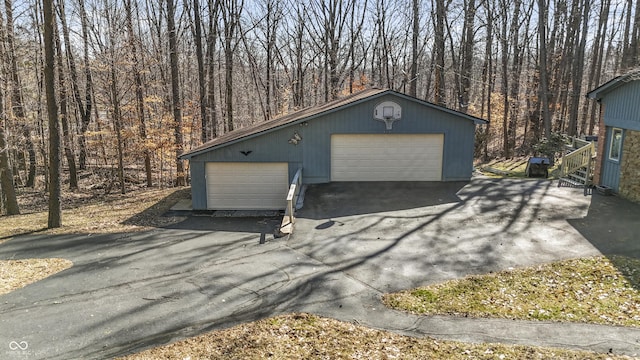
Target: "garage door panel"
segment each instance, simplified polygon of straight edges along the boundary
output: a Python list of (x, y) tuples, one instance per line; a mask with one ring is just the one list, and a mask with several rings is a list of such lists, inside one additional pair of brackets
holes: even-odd
[(440, 134), (413, 134), (409, 135), (399, 134), (333, 134), (332, 139), (331, 169), (332, 181), (440, 181), (442, 176), (442, 153), (444, 136)]
[(207, 182), (207, 208), (211, 209), (240, 210), (259, 210), (284, 209), (286, 205), (286, 197), (288, 190), (288, 163), (207, 163), (206, 168)]

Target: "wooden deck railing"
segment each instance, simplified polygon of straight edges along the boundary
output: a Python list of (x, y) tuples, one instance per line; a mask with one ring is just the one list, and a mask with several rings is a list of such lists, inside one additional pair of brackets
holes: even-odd
[(579, 149), (593, 143), (589, 141), (585, 140), (575, 137), (573, 137), (572, 140), (572, 144), (573, 148), (578, 149)]
[(587, 167), (588, 171), (590, 171), (589, 167), (595, 148), (593, 143), (584, 141), (583, 140), (575, 139), (576, 145), (583, 145), (583, 146), (572, 152), (564, 156), (563, 156), (560, 169), (560, 177), (565, 177), (579, 169), (583, 167)]
[(292, 227), (295, 220), (295, 208), (302, 186), (302, 168), (299, 168), (294, 176), (289, 189), (286, 200), (287, 202), (287, 206), (285, 210), (285, 214), (280, 229), (281, 233), (286, 233), (290, 234), (292, 231)]

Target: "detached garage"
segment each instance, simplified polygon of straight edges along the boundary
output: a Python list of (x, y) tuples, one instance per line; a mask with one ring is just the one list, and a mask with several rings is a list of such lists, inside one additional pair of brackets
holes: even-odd
[(229, 132), (180, 156), (190, 161), (193, 209), (198, 210), (259, 210), (284, 209), (289, 185), (296, 173), (301, 169), (303, 183), (307, 184), (346, 181), (462, 181), (470, 179), (472, 171), (475, 125), (486, 124), (484, 120), (389, 90), (369, 89), (317, 107), (305, 109), (258, 125)]

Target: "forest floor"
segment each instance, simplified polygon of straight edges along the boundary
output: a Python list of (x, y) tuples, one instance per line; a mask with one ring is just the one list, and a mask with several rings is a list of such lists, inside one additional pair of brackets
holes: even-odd
[[(572, 350), (501, 344), (476, 344), (411, 337), (308, 314), (289, 314), (240, 325), (225, 330), (215, 331), (171, 344), (154, 348), (129, 356), (124, 359), (178, 358), (182, 359), (219, 358), (260, 358), (267, 357), (284, 359), (303, 358), (371, 358), (378, 359), (399, 358), (464, 359), (475, 358), (498, 359), (512, 358), (605, 359), (622, 359), (630, 357)], [(154, 189), (136, 188), (124, 193), (97, 194), (95, 190), (64, 191), (62, 200), (63, 206), (63, 228), (47, 230), (47, 200), (38, 192), (21, 189), (19, 195), (22, 215), (0, 217), (0, 242), (8, 241), (14, 236), (34, 233), (45, 234), (109, 233), (141, 231), (179, 221), (183, 218), (162, 216), (180, 199), (189, 198), (189, 188)], [(0, 260), (0, 295), (17, 289), (71, 267), (73, 263), (64, 259), (24, 259), (20, 260)], [(575, 263), (566, 262), (566, 271), (576, 273)], [(573, 279), (580, 283), (580, 276), (562, 278), (564, 284)], [(584, 276), (591, 276), (594, 269), (586, 268)], [(617, 291), (615, 283), (611, 289), (603, 289), (612, 293)], [(513, 284), (523, 284), (523, 278)], [(518, 292), (518, 286), (513, 286), (513, 291)], [(565, 273), (554, 268), (554, 272)]]
[(93, 190), (86, 190), (81, 187), (78, 191), (62, 191), (61, 201), (62, 207), (62, 227), (54, 229), (47, 229), (48, 209), (48, 198), (40, 191), (23, 188), (18, 190), (18, 200), (21, 212), (18, 216), (0, 216), (0, 244), (14, 236), (34, 233), (45, 234), (111, 233), (143, 231), (155, 227), (165, 226), (183, 219), (179, 217), (166, 217), (160, 216), (168, 211), (171, 206), (181, 199), (190, 197), (190, 188), (170, 188), (160, 189), (143, 187), (130, 189), (124, 194), (118, 192), (104, 193)]

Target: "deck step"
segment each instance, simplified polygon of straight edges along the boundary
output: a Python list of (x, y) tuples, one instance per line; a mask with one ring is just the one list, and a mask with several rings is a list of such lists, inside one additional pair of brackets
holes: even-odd
[(558, 186), (560, 186), (563, 184), (569, 185), (575, 187), (584, 187), (585, 185), (585, 183), (568, 177), (563, 177), (559, 179), (559, 183)]
[(586, 182), (586, 178), (585, 176), (581, 176), (576, 173), (572, 173), (574, 174), (568, 174), (567, 177), (568, 178), (581, 183), (581, 184), (585, 184)]

